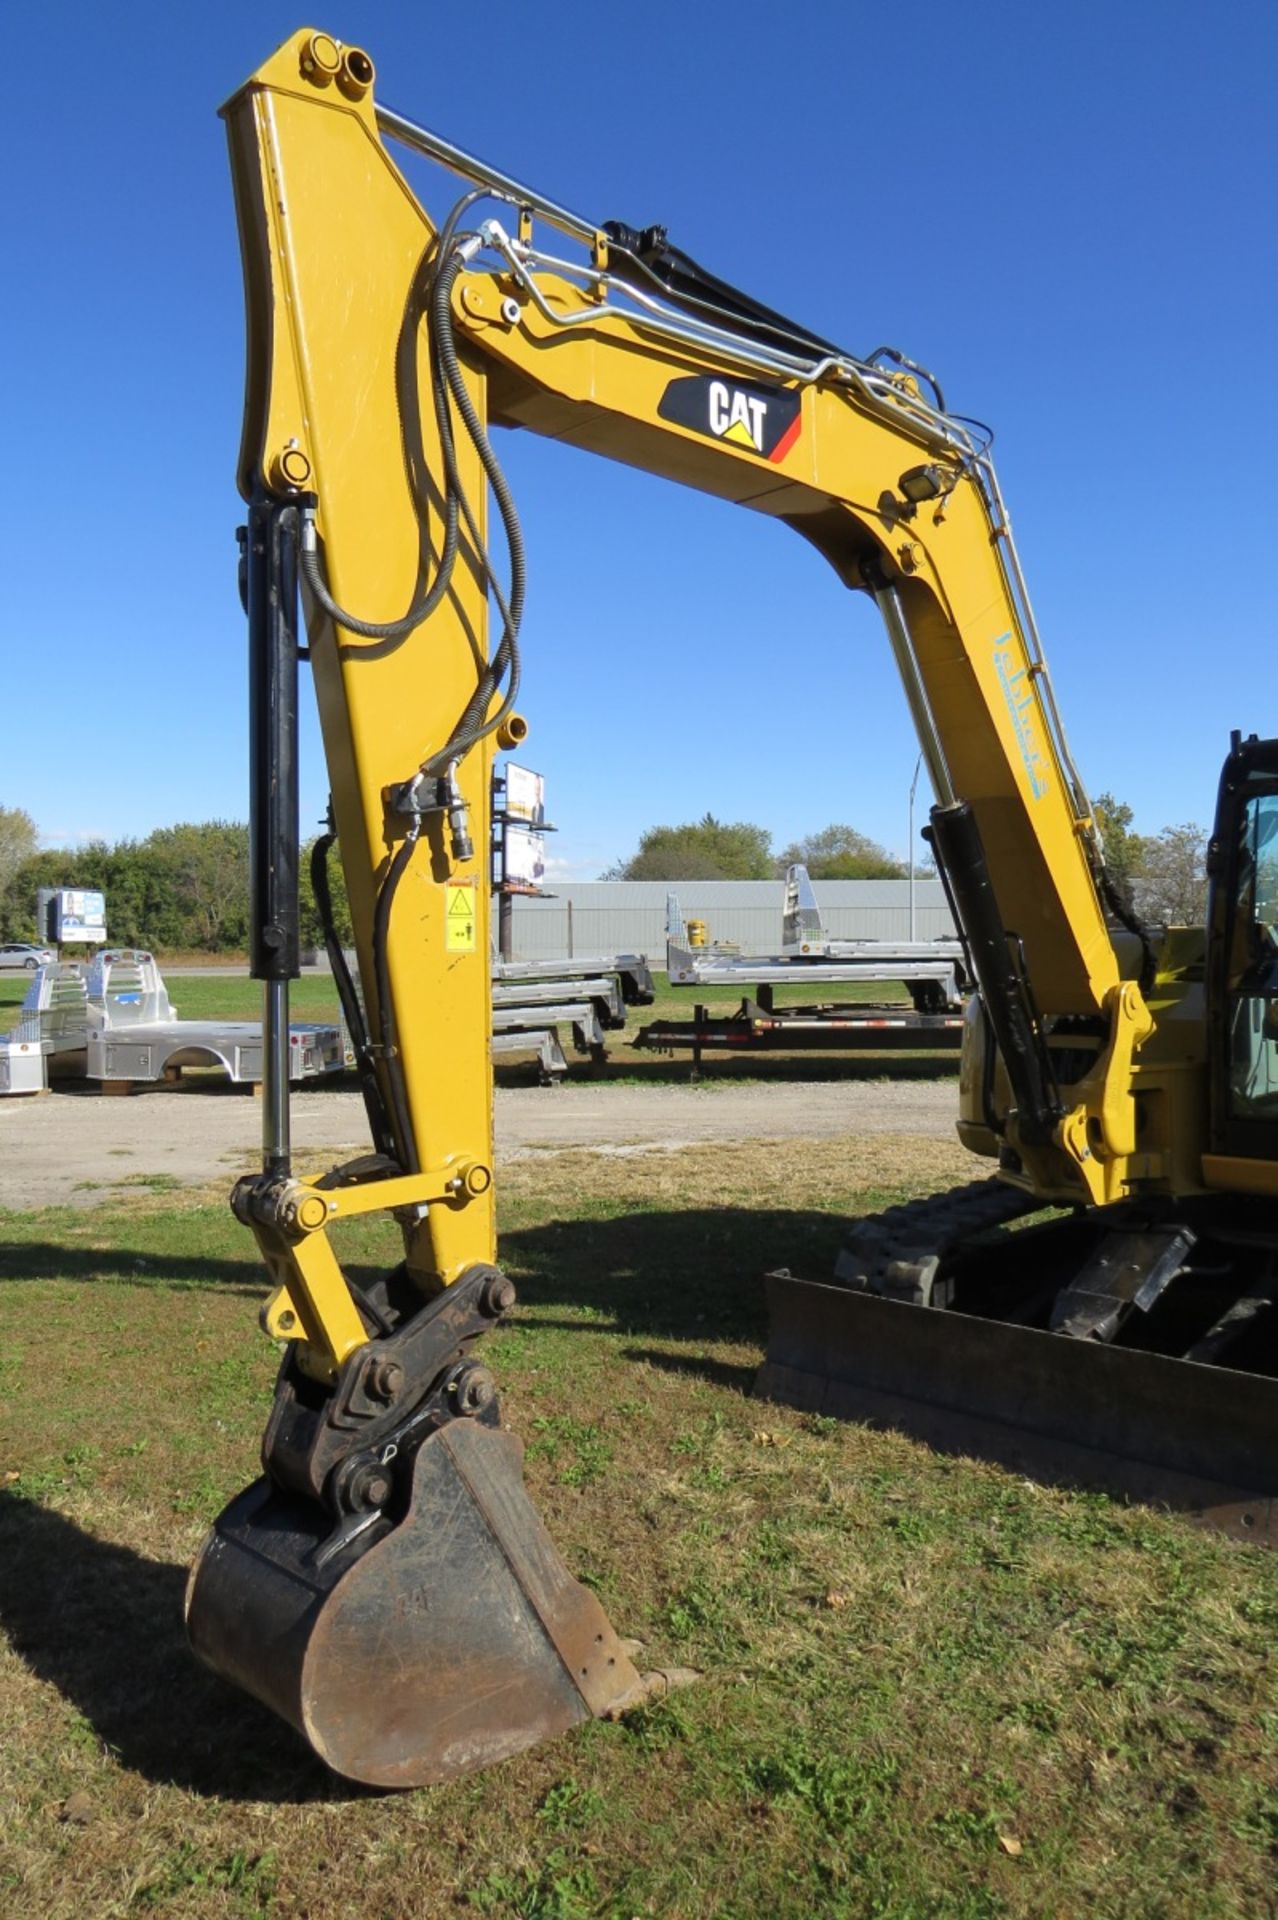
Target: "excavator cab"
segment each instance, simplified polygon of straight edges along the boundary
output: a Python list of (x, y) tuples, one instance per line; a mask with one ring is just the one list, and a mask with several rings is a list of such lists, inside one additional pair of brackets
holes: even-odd
[(1208, 853), (1211, 893), (1209, 912), (1208, 1004), (1211, 1080), (1210, 1148), (1206, 1162), (1210, 1178), (1245, 1191), (1278, 1192), (1278, 741), (1235, 736), (1222, 773), (1216, 819)]

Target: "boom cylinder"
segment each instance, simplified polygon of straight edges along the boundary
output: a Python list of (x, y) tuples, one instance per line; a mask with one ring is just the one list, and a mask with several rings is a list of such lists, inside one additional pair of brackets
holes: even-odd
[(288, 1097), (289, 981), (299, 974), (298, 846), (299, 842), (297, 613), (298, 599), (297, 506), (258, 492), (250, 505), (244, 548), (244, 596), (248, 615), (250, 700), (250, 824), (251, 974), (263, 983), (263, 1167), (267, 1173), (288, 1174), (291, 1156)]
[(1005, 927), (994, 892), (982, 840), (972, 807), (966, 801), (932, 808), (930, 837), (964, 935), (985, 1007), (1015, 1094), (1020, 1138), (1028, 1145), (1048, 1145), (1062, 1111), (1040, 1029), (1030, 1004), (1025, 984), (1012, 956), (1010, 931)]

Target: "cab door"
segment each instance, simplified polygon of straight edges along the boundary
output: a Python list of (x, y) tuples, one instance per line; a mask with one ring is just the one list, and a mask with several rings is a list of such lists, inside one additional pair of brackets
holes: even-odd
[(1222, 775), (1215, 826), (1209, 850), (1208, 1022), (1211, 1082), (1210, 1150), (1204, 1167), (1208, 1183), (1278, 1194), (1278, 742), (1235, 736)]

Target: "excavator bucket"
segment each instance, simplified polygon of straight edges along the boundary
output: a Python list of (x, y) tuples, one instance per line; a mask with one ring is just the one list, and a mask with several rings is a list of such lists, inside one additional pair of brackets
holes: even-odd
[(512, 1435), (478, 1421), (458, 1419), (439, 1427), (421, 1444), (413, 1464), (407, 1510), (397, 1522), (374, 1512), (359, 1529), (334, 1532), (318, 1505), (292, 1498), (261, 1478), (227, 1506), (204, 1544), (187, 1588), (187, 1629), (193, 1648), (205, 1663), (289, 1721), (336, 1774), (374, 1787), (405, 1788), (435, 1783), (485, 1767), (621, 1705), (641, 1683), (597, 1600), (569, 1575), (522, 1486), (522, 1444)]

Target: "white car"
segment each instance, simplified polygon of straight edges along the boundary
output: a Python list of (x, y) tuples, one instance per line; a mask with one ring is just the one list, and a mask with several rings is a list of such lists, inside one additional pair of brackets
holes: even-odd
[(0, 944), (0, 971), (34, 971), (42, 965), (56, 963), (57, 955), (52, 949), (23, 943)]

